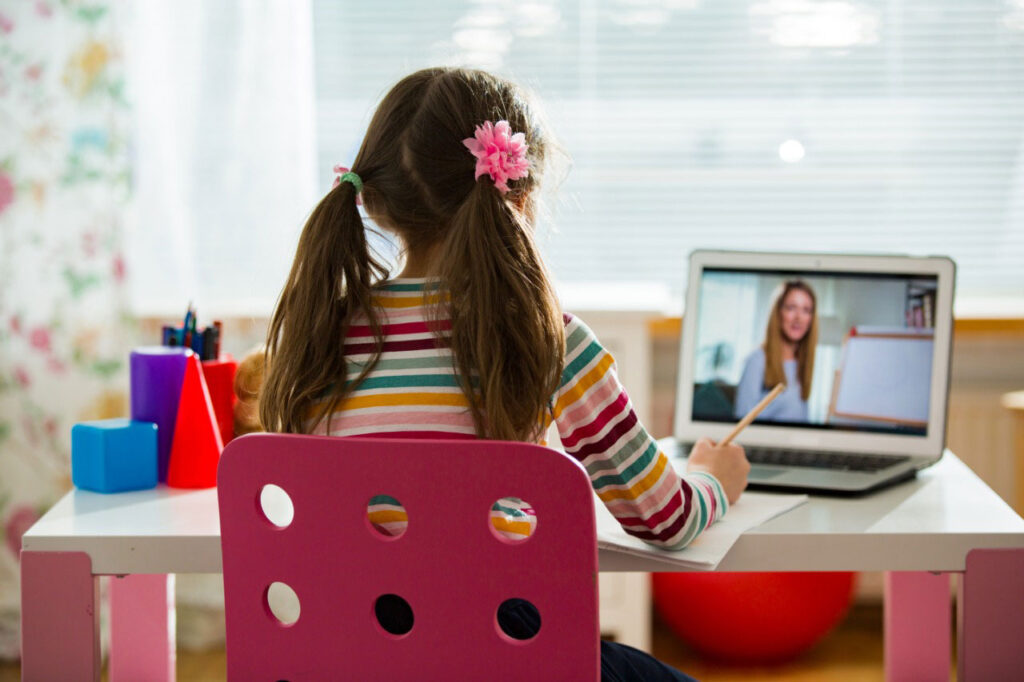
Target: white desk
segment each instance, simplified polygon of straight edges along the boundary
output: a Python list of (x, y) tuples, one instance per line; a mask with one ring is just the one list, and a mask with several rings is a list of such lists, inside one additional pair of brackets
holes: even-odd
[[(958, 659), (961, 679), (1013, 679), (1024, 666), (1024, 521), (950, 452), (942, 461), (911, 482), (860, 499), (812, 498), (809, 503), (742, 535), (717, 570), (722, 571), (892, 570), (886, 581), (886, 671), (888, 680), (946, 679), (950, 657), (949, 573), (960, 575)], [(96, 575), (128, 575), (112, 582), (111, 679), (173, 679), (173, 588), (166, 574), (222, 571), (216, 491), (160, 489), (106, 496), (77, 490), (68, 493), (24, 535), (22, 555), (23, 679), (98, 679)], [(666, 564), (604, 550), (600, 552), (601, 571), (665, 571)]]

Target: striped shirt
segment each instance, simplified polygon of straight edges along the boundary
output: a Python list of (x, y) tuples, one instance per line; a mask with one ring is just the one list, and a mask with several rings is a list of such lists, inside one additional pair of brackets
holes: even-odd
[[(566, 349), (560, 387), (552, 398), (544, 427), (554, 423), (565, 451), (583, 464), (599, 497), (628, 533), (654, 545), (675, 549), (684, 547), (727, 511), (727, 500), (719, 482), (710, 474), (695, 471), (680, 478), (638, 419), (626, 392), (618, 379), (613, 358), (581, 320), (565, 314)], [(451, 351), (443, 338), (451, 323), (429, 324), (428, 310), (442, 299), (423, 279), (401, 278), (381, 283), (376, 299), (385, 342), (378, 364), (327, 419), (311, 418), (310, 432), (335, 436), (365, 436), (454, 439), (476, 437), (468, 400), (461, 390)], [(496, 503), (491, 514), (494, 527), (509, 537), (522, 538), (531, 532), (535, 517), (527, 502), (508, 497)], [(365, 315), (355, 315), (344, 343), (351, 381), (372, 357), (374, 340)], [(370, 518), (380, 531), (401, 534), (407, 520), (399, 501), (382, 495), (371, 502)]]

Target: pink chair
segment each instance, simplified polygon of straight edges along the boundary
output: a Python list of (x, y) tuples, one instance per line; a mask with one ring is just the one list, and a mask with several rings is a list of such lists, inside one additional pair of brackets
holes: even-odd
[[(234, 439), (224, 450), (217, 473), (226, 607), (227, 673), (231, 680), (354, 680), (599, 679), (596, 530), (591, 485), (582, 466), (564, 454), (536, 445), (506, 442), (336, 438), (278, 434), (253, 434)], [(536, 529), (526, 541), (511, 541), (493, 530), (490, 520), (491, 505), (505, 497), (523, 498), (536, 512)], [(496, 620), (499, 605), (511, 598), (525, 599), (538, 609), (542, 626), (532, 639), (516, 639), (504, 633)], [(383, 536), (367, 519), (367, 501), (380, 494), (397, 498), (408, 514), (408, 528), (398, 537)], [(414, 618), (411, 630), (402, 635), (385, 631), (374, 610), (382, 595), (397, 595), (407, 602)], [(298, 598), (301, 610), (295, 623), (286, 626), (272, 613), (267, 594), (272, 583), (288, 584)], [(268, 483), (281, 487), (291, 499), (295, 515), (285, 527), (278, 526), (263, 512), (262, 493)]]

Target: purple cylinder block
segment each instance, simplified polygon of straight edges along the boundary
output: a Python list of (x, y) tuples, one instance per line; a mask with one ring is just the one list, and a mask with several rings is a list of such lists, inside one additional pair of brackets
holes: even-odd
[(155, 346), (134, 349), (130, 356), (130, 389), (131, 419), (157, 423), (157, 460), (159, 481), (166, 482), (169, 461), (179, 401), (182, 388), (187, 358), (194, 353), (188, 348)]

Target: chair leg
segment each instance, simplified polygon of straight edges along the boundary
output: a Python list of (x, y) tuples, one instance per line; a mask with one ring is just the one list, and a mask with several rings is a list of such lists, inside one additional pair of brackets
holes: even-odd
[(110, 682), (174, 682), (176, 673), (174, 574), (139, 574), (111, 578), (110, 586), (111, 628)]
[(951, 617), (949, 575), (924, 572), (885, 572), (884, 629), (884, 656), (885, 678), (888, 682), (927, 680), (949, 680), (951, 657)]
[(92, 575), (90, 556), (82, 552), (22, 551), (20, 557), (21, 572), (22, 680), (27, 682), (79, 680), (99, 682), (101, 663), (99, 640), (98, 579)]
[(975, 549), (967, 555), (966, 568), (958, 587), (958, 676), (960, 680), (1002, 680), (1019, 679), (1024, 668), (1024, 592), (1024, 548), (1007, 549)]

